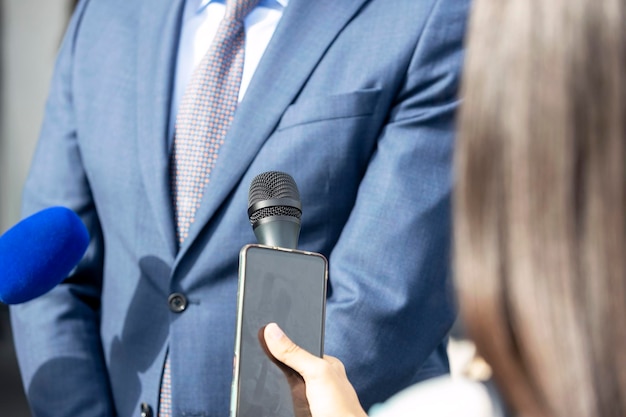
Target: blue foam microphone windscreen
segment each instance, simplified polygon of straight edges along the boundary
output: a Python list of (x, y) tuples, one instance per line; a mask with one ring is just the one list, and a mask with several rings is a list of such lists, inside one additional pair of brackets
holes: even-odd
[(19, 222), (0, 237), (0, 301), (9, 304), (17, 304), (31, 300), (49, 291), (66, 277), (78, 263), (86, 252), (90, 240), (88, 232), (81, 220), (72, 210), (64, 207), (52, 207), (36, 213)]

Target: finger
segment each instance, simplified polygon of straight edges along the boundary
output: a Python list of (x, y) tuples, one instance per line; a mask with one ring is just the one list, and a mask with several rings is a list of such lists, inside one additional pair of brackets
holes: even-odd
[(328, 363), (329, 363), (331, 367), (341, 374), (345, 375), (346, 373), (344, 364), (337, 358), (333, 356), (328, 355), (324, 355), (324, 360)]
[(304, 376), (315, 369), (321, 359), (311, 354), (297, 345), (287, 337), (276, 323), (269, 323), (264, 330), (264, 336), (265, 342), (269, 351), (276, 359), (285, 364)]

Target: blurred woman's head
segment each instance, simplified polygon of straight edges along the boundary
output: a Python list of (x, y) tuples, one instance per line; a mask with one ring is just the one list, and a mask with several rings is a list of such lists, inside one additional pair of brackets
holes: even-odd
[(495, 378), (510, 404), (521, 416), (626, 416), (626, 266), (626, 8), (624, 0), (475, 0), (469, 35), (456, 166), (457, 186), (455, 197), (455, 269), (463, 319), (480, 352), (494, 368)]

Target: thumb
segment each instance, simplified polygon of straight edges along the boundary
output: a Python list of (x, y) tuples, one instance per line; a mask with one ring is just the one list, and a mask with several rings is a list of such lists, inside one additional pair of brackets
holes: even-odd
[(288, 338), (276, 323), (269, 323), (264, 330), (264, 338), (268, 349), (273, 356), (278, 360), (293, 369), (304, 377), (306, 375), (317, 368), (319, 362), (324, 360), (315, 356), (300, 347)]

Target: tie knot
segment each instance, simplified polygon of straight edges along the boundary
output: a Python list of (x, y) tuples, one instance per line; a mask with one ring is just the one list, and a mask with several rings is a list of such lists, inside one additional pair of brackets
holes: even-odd
[(225, 19), (232, 20), (237, 20), (242, 21), (253, 8), (258, 4), (259, 0), (226, 0), (226, 6)]

